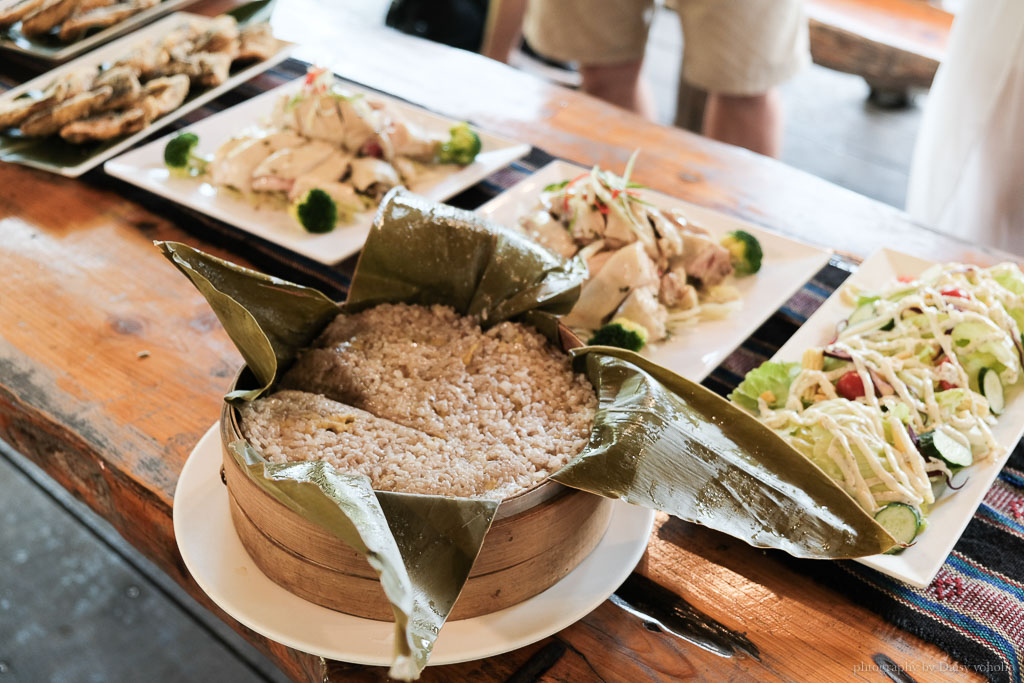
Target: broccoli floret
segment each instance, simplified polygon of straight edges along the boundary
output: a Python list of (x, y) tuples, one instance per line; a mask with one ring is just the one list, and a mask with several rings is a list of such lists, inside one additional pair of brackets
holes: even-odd
[(481, 141), (478, 135), (471, 129), (467, 123), (462, 123), (450, 128), (450, 139), (441, 144), (438, 154), (438, 162), (443, 163), (452, 163), (465, 166), (472, 163), (481, 149)]
[(601, 345), (618, 347), (637, 352), (647, 344), (648, 332), (645, 327), (625, 318), (614, 319), (597, 330), (588, 342), (589, 345)]
[(721, 244), (732, 254), (732, 261), (736, 274), (741, 276), (755, 273), (760, 269), (763, 255), (762, 247), (757, 239), (747, 231), (737, 230), (729, 233), (722, 239)]
[(205, 172), (207, 164), (206, 160), (192, 152), (200, 140), (194, 133), (186, 132), (178, 135), (171, 139), (167, 144), (164, 151), (164, 162), (171, 170), (189, 175), (199, 175)]
[(338, 220), (338, 207), (333, 198), (323, 190), (316, 187), (306, 192), (299, 201), (292, 205), (292, 212), (298, 222), (310, 233), (327, 233), (334, 229)]

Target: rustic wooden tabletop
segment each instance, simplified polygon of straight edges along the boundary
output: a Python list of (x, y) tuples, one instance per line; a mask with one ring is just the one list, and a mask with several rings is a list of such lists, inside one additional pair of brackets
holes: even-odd
[[(379, 680), (386, 671), (324, 660), (272, 642), (234, 622), (204, 595), (182, 564), (172, 531), (172, 501), (178, 474), (195, 443), (218, 417), (221, 397), (241, 359), (204, 300), (158, 253), (152, 240), (179, 240), (236, 261), (241, 257), (206, 239), (201, 225), (152, 213), (94, 174), (78, 181), (0, 162), (0, 435), (108, 521), (199, 601), (237, 629), (296, 680)], [(335, 70), (346, 77), (577, 162), (621, 165), (634, 149), (643, 149), (633, 178), (663, 192), (728, 212), (788, 235), (859, 257), (885, 245), (931, 258), (990, 261), (993, 257), (915, 225), (901, 212), (771, 160), (677, 130), (656, 126), (591, 98), (547, 84), (481, 57), (381, 30), (353, 30), (341, 20), (305, 35), (312, 44), (330, 37)], [(928, 680), (962, 679), (947, 654), (891, 626), (838, 591), (810, 581), (775, 558), (718, 533), (659, 514), (647, 553), (636, 570), (727, 628), (746, 635), (761, 654), (724, 657), (654, 629), (609, 601), (563, 632), (525, 648), (486, 660), (426, 669), (423, 680), (823, 680), (881, 680), (871, 658), (882, 653), (909, 671), (928, 671)], [(284, 2), (274, 17), (288, 39), (299, 24)], [(197, 10), (211, 15), (231, 2), (200, 2)]]

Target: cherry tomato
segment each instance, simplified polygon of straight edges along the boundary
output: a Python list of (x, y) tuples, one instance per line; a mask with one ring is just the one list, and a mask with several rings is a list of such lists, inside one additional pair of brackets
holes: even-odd
[(951, 383), (945, 380), (940, 380), (939, 387), (940, 391), (945, 391), (957, 388), (957, 385)]
[(856, 371), (850, 371), (840, 377), (836, 385), (836, 391), (842, 397), (851, 400), (865, 396), (865, 391), (864, 386), (860, 377)]
[(940, 294), (944, 296), (966, 299), (970, 298), (964, 290), (960, 288), (947, 288), (940, 291)]

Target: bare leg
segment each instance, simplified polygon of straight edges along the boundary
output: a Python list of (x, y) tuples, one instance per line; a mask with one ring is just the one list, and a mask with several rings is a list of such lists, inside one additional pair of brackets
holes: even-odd
[(580, 69), (583, 90), (587, 93), (609, 102), (638, 113), (651, 120), (657, 119), (654, 103), (645, 80), (640, 75), (642, 61), (629, 63), (614, 65), (583, 65)]
[(512, 50), (518, 45), (522, 35), (522, 28), (526, 7), (527, 0), (490, 0), (485, 35), (481, 49), (481, 54), (495, 60), (508, 63)]
[(782, 113), (781, 100), (777, 90), (773, 89), (763, 95), (747, 96), (732, 96), (713, 93), (708, 94), (704, 118), (704, 134), (710, 138), (740, 146), (765, 155), (777, 158), (781, 152), (782, 134)]

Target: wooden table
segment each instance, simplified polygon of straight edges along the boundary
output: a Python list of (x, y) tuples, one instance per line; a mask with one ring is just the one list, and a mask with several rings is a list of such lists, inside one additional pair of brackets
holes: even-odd
[[(178, 474), (195, 443), (217, 418), (222, 395), (241, 360), (205, 302), (151, 245), (153, 239), (180, 240), (229, 258), (239, 257), (205, 240), (202, 225), (177, 224), (119, 195), (102, 177), (74, 180), (0, 163), (0, 435), (86, 503), (201, 602), (241, 632), (295, 680), (378, 680), (384, 671), (320, 660), (267, 640), (234, 622), (207, 599), (183, 566), (172, 532), (172, 499)], [(314, 43), (330, 30), (337, 71), (352, 79), (578, 162), (620, 166), (635, 148), (643, 149), (633, 177), (658, 190), (740, 216), (778, 231), (861, 257), (883, 244), (933, 258), (991, 260), (991, 256), (912, 224), (903, 213), (768, 159), (644, 121), (585, 96), (554, 87), (480, 57), (383, 31), (355, 30), (340, 20), (328, 24), (308, 18), (305, 27), (274, 17), (286, 39), (299, 31)], [(723, 535), (661, 515), (638, 570), (728, 627), (744, 633), (760, 649), (761, 659), (720, 657), (672, 636), (648, 630), (641, 621), (608, 602), (570, 628), (537, 644), (492, 659), (427, 670), (423, 680), (506, 680), (525, 665), (517, 680), (533, 680), (526, 672), (550, 666), (540, 680), (767, 680), (881, 680), (880, 673), (864, 670), (880, 652), (926, 680), (952, 679), (948, 655), (889, 625), (837, 592), (798, 575), (772, 557)], [(226, 3), (199, 5), (209, 14)]]

